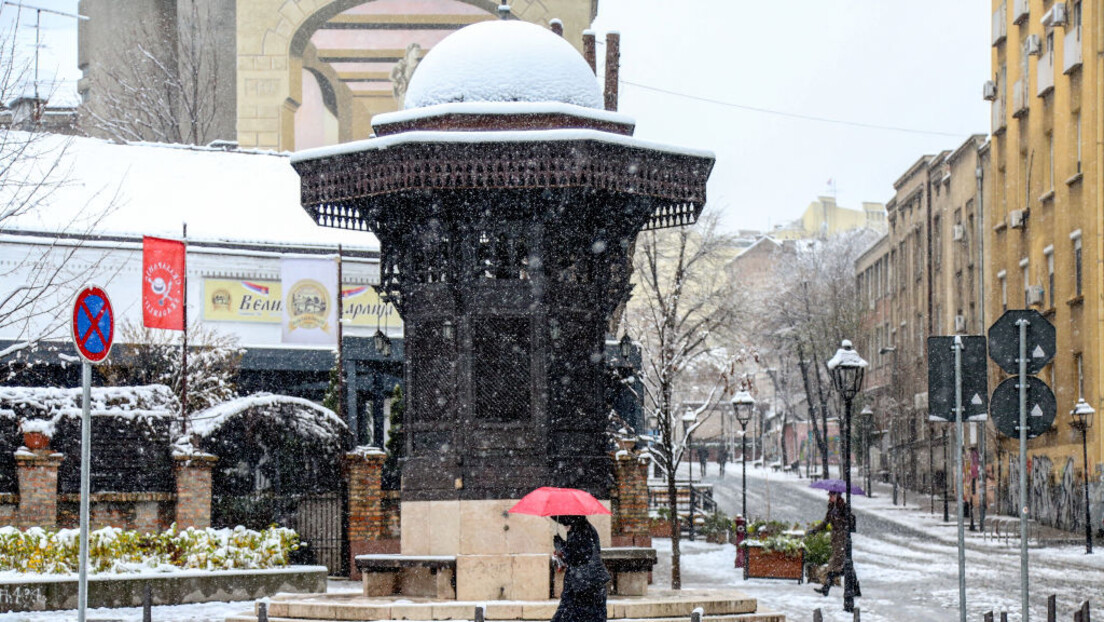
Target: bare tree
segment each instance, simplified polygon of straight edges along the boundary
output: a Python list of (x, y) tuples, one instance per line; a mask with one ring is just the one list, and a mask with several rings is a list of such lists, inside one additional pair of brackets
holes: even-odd
[(93, 79), (98, 83), (93, 100), (82, 108), (87, 123), (94, 132), (120, 141), (150, 141), (202, 145), (216, 139), (217, 96), (221, 87), (219, 69), (220, 47), (215, 39), (214, 17), (208, 8), (195, 0), (179, 2), (176, 22), (161, 20), (142, 24), (129, 35), (133, 43), (121, 47), (94, 68)]
[[(99, 367), (108, 384), (118, 386), (131, 385), (166, 384), (179, 396), (183, 377), (180, 338), (179, 332), (147, 328), (137, 323), (125, 322), (119, 332), (120, 346), (110, 361)], [(197, 412), (234, 398), (237, 394), (235, 383), (244, 349), (240, 348), (236, 338), (204, 326), (198, 321), (188, 328), (189, 352), (187, 364), (188, 397), (186, 414)]]
[[(733, 239), (717, 230), (717, 217), (710, 213), (692, 227), (642, 233), (637, 240), (634, 261), (635, 294), (627, 308), (624, 321), (627, 329), (638, 339), (644, 354), (645, 409), (649, 418), (655, 421), (659, 437), (653, 448), (653, 458), (665, 473), (672, 540), (672, 589), (681, 589), (681, 581), (676, 472), (686, 449), (687, 432), (682, 429), (682, 417), (674, 412), (674, 397), (680, 382), (695, 368), (697, 379), (711, 377), (703, 402), (695, 411), (688, 433), (701, 425), (710, 409), (727, 391), (733, 363), (725, 347), (730, 335), (727, 331), (737, 318), (737, 301), (722, 265), (732, 255)], [(713, 364), (713, 373), (702, 373), (702, 367)]]
[[(77, 287), (85, 282), (90, 271), (104, 272), (107, 250), (89, 250), (88, 244), (96, 227), (115, 207), (116, 198), (104, 192), (88, 192), (82, 208), (62, 225), (50, 224), (45, 215), (53, 206), (57, 191), (73, 182), (69, 163), (72, 138), (38, 132), (37, 109), (41, 102), (30, 99), (36, 111), (19, 130), (0, 126), (0, 235), (17, 237), (7, 240), (8, 251), (0, 265), (0, 330), (14, 342), (0, 350), (1, 378), (7, 379), (21, 368), (20, 361), (43, 340), (59, 337), (68, 323), (65, 311)], [(16, 45), (16, 26), (0, 35), (0, 101), (10, 101), (32, 92), (33, 73), (28, 62), (20, 59)]]
[(854, 261), (876, 238), (870, 230), (847, 232), (824, 240), (798, 241), (792, 260), (787, 262), (782, 281), (790, 284), (776, 293), (769, 303), (774, 312), (763, 316), (762, 333), (775, 351), (788, 353), (793, 356), (800, 374), (815, 438), (821, 458), (822, 476), (828, 477), (828, 447), (827, 430), (829, 414), (838, 411), (838, 404), (830, 398), (830, 382), (825, 364), (839, 346), (842, 339), (855, 337), (860, 326), (861, 310), (855, 284)]

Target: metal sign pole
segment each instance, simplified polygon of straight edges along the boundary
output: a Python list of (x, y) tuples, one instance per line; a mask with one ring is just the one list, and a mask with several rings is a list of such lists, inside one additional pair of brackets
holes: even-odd
[(1029, 321), (1021, 318), (1017, 323), (1019, 327), (1019, 440), (1019, 497), (1021, 506), (1020, 513), (1021, 563), (1021, 618), (1022, 622), (1029, 622), (1029, 605), (1028, 550), (1027, 542), (1028, 532), (1027, 473), (1027, 437), (1028, 433), (1027, 410), (1027, 333)]
[(959, 589), (960, 611), (960, 622), (966, 622), (965, 558), (963, 492), (962, 488), (963, 476), (963, 421), (964, 417), (963, 402), (963, 377), (962, 358), (963, 342), (960, 336), (955, 336), (953, 348), (955, 361), (955, 409), (956, 431), (956, 479), (958, 550)]
[(79, 565), (78, 604), (78, 622), (85, 622), (86, 616), (88, 588), (87, 579), (89, 548), (90, 481), (90, 453), (91, 437), (90, 410), (91, 364), (85, 360), (82, 364), (82, 389), (81, 459), (80, 504)]

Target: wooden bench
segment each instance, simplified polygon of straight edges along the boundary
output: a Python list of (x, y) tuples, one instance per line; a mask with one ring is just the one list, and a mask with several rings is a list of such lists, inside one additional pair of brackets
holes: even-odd
[(456, 556), (430, 555), (423, 556), (388, 554), (357, 555), (355, 561), (357, 569), (361, 572), (364, 595), (370, 597), (390, 596), (396, 594), (413, 597), (427, 597), (441, 599), (456, 599)]
[[(646, 596), (651, 572), (657, 562), (657, 555), (655, 549), (642, 547), (609, 547), (601, 550), (601, 558), (610, 575), (609, 594), (625, 596)], [(564, 572), (558, 570), (554, 561), (550, 559), (551, 577), (550, 594), (551, 598), (559, 598), (562, 592)]]

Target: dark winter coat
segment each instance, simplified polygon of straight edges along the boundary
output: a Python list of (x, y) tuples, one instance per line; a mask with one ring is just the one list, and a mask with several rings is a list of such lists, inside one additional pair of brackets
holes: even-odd
[(600, 558), (600, 548), (599, 537), (594, 527), (585, 518), (581, 518), (572, 526), (565, 542), (557, 536), (557, 543), (566, 568), (561, 602), (551, 622), (606, 622), (606, 614), (607, 584), (611, 578)]
[(827, 568), (828, 572), (842, 573), (843, 569), (846, 551), (846, 540), (848, 532), (847, 508), (844, 502), (830, 504), (825, 517), (821, 522), (808, 531), (810, 535), (818, 533), (831, 525), (831, 555)]

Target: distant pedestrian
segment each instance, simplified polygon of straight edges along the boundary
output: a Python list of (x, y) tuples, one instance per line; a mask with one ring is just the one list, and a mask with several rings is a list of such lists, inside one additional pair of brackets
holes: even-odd
[(555, 558), (566, 568), (560, 604), (550, 622), (606, 622), (607, 583), (612, 579), (601, 560), (598, 533), (584, 516), (552, 516), (553, 520), (569, 528), (566, 541), (557, 534), (554, 538)]
[(706, 474), (708, 458), (708, 450), (699, 447), (698, 452), (698, 459), (701, 469), (701, 475), (704, 477)]
[(840, 493), (830, 491), (828, 498), (828, 508), (824, 519), (814, 527), (807, 531), (805, 535), (813, 535), (831, 527), (831, 554), (827, 567), (827, 573), (825, 581), (821, 588), (815, 588), (815, 591), (827, 596), (834, 580), (844, 574), (844, 563), (846, 552), (846, 540), (849, 527), (848, 510), (846, 502)]
[(727, 446), (724, 446), (719, 450), (717, 460), (719, 468), (719, 473), (722, 478), (724, 477), (726, 469), (726, 464), (729, 457), (728, 450)]

